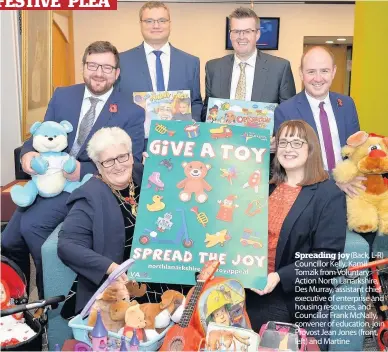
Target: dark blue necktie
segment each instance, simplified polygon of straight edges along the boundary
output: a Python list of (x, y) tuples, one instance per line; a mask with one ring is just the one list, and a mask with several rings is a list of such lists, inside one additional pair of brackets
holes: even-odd
[(164, 79), (163, 74), (163, 69), (161, 59), (160, 57), (162, 53), (162, 51), (156, 51), (156, 50), (152, 52), (155, 54), (156, 58), (156, 81), (157, 91), (165, 91)]

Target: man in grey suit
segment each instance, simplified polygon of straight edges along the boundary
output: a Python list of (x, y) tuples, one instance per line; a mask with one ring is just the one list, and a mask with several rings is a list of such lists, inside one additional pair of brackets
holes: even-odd
[(206, 65), (206, 95), (203, 109), (202, 110), (202, 121), (205, 121), (209, 97), (273, 103), (280, 103), (292, 97), (296, 94), (295, 84), (289, 61), (259, 51), (256, 47), (256, 43), (260, 37), (260, 19), (252, 9), (240, 7), (232, 12), (229, 17), (230, 29), (230, 37), (234, 50), (234, 54), (228, 55), (221, 58), (210, 60)]

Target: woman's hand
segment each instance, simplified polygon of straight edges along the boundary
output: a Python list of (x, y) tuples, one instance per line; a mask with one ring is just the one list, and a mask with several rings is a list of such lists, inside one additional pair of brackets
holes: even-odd
[(270, 140), (270, 153), (275, 153), (276, 151), (276, 141), (275, 137), (271, 137)]
[(250, 289), (260, 295), (264, 295), (272, 292), (278, 284), (280, 282), (280, 278), (278, 273), (276, 272), (272, 272), (274, 273), (270, 273), (267, 278), (267, 284), (263, 290), (253, 289), (254, 288)]
[(145, 162), (146, 160), (149, 156), (150, 155), (146, 152), (143, 152), (142, 155), (142, 164), (145, 165)]
[[(113, 262), (109, 267), (106, 273), (108, 275), (110, 275), (119, 265), (117, 263)], [(117, 279), (122, 281), (127, 282), (128, 280), (126, 273), (122, 273)]]

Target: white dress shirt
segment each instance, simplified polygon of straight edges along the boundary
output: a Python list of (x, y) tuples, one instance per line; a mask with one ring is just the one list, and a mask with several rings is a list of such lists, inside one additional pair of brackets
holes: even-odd
[[(251, 101), (252, 92), (254, 80), (255, 68), (256, 61), (257, 55), (257, 50), (255, 50), (251, 57), (244, 62), (248, 65), (245, 66), (246, 80), (246, 88), (245, 101)], [(243, 61), (238, 58), (237, 55), (234, 55), (234, 62), (232, 74), (230, 93), (230, 99), (235, 99), (236, 91), (241, 72), (239, 64)]]
[[(153, 91), (157, 91), (156, 68), (156, 55), (152, 52), (156, 50), (144, 41), (144, 47), (148, 66), (153, 88)], [(162, 65), (165, 90), (168, 90), (170, 68), (171, 48), (168, 42), (159, 49), (162, 53), (160, 57)]]
[(77, 132), (75, 137), (75, 141), (77, 141), (79, 131), (79, 127), (83, 118), (91, 106), (91, 103), (89, 97), (94, 97), (100, 99), (97, 104), (96, 106), (96, 110), (94, 123), (95, 123), (105, 104), (113, 91), (113, 87), (107, 92), (100, 96), (97, 96), (91, 93), (85, 85), (85, 90), (83, 100), (82, 102), (80, 115), (77, 128)]
[[(341, 147), (337, 125), (334, 113), (329, 96), (329, 93), (324, 100), (323, 99), (324, 103), (323, 107), (328, 117), (329, 124), (332, 140), (335, 159), (336, 164), (342, 160), (341, 151)], [(316, 99), (312, 97), (305, 91), (307, 99), (309, 103), (312, 110), (315, 122), (317, 128), (324, 165), (325, 169), (328, 170), (328, 166), (325, 147), (323, 138), (321, 125), (320, 120), (320, 110), (319, 105), (321, 101)]]

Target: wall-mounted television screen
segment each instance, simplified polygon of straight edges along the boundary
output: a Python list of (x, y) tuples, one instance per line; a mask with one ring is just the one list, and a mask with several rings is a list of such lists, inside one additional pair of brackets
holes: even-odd
[[(279, 37), (280, 17), (260, 17), (260, 28), (261, 34), (259, 39), (256, 44), (256, 47), (261, 50), (278, 50)], [(233, 50), (232, 44), (230, 39), (229, 28), (229, 19), (227, 16), (226, 21), (226, 50)]]

